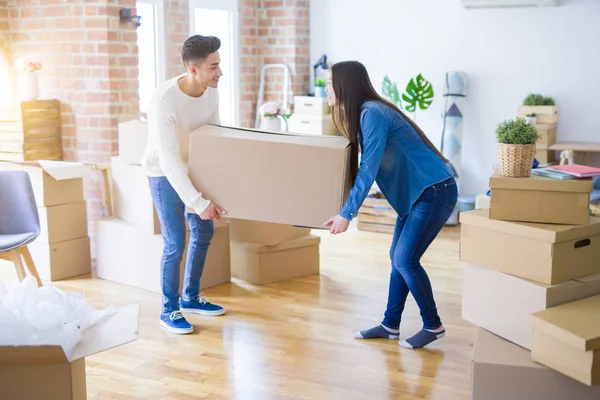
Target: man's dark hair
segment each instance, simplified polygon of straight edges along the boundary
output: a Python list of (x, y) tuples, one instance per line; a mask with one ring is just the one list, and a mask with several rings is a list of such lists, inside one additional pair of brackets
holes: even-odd
[(209, 36), (193, 35), (184, 42), (182, 52), (182, 61), (184, 66), (187, 67), (193, 63), (201, 64), (209, 55), (219, 50), (222, 42), (217, 37)]

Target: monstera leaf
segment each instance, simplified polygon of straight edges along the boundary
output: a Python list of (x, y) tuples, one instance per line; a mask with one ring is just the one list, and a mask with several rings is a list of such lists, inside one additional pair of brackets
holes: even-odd
[(433, 86), (420, 74), (415, 78), (411, 79), (407, 85), (406, 92), (402, 94), (402, 98), (407, 104), (405, 108), (410, 112), (416, 112), (417, 105), (422, 110), (426, 110), (432, 103), (434, 96)]
[(382, 86), (382, 92), (383, 96), (387, 97), (392, 103), (402, 108), (402, 105), (399, 92), (395, 82), (393, 82), (389, 79), (387, 75), (384, 78)]

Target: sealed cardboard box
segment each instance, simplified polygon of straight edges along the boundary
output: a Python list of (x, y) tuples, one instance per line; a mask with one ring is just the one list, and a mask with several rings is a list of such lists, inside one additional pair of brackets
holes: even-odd
[(557, 106), (528, 106), (520, 105), (518, 108), (518, 117), (524, 118), (528, 114), (536, 114), (536, 124), (557, 124), (559, 116), (559, 111)]
[(598, 295), (573, 302), (567, 303), (532, 314), (530, 318), (534, 331), (532, 353), (533, 360), (562, 373), (586, 385), (600, 385), (600, 295)]
[(490, 219), (488, 208), (460, 213), (461, 235), (459, 259), (465, 262), (549, 285), (553, 285), (595, 274), (600, 272), (600, 218), (590, 217), (590, 223), (583, 226), (512, 222)]
[(248, 243), (231, 242), (232, 269), (232, 276), (254, 284), (260, 285), (319, 273), (320, 266), (319, 251), (320, 237), (313, 235), (309, 235), (298, 239), (291, 240), (275, 246), (267, 246)]
[(335, 126), (333, 122), (332, 115), (330, 114), (322, 116), (311, 116), (296, 114), (292, 114), (288, 119), (288, 132), (304, 134), (323, 135), (335, 135), (336, 133)]
[[(96, 272), (98, 278), (155, 292), (161, 294), (160, 264), (163, 251), (163, 240), (160, 234), (154, 235), (143, 231), (121, 220), (114, 218), (108, 218), (97, 221), (96, 227), (96, 237), (97, 249)], [(200, 285), (203, 289), (229, 282), (231, 277), (229, 226), (220, 221), (215, 227), (214, 235), (210, 245)], [(180, 287), (182, 286), (187, 252), (187, 244), (180, 267)], [(189, 231), (186, 236), (189, 245)]]
[(318, 228), (333, 215), (339, 214), (351, 188), (349, 169), (350, 161), (350, 148), (348, 140), (342, 137), (282, 134), (206, 125), (191, 133), (190, 139), (189, 175), (193, 184), (208, 199), (218, 204), (226, 210), (228, 218), (249, 220)]
[(540, 163), (543, 164), (547, 164), (557, 160), (556, 151), (544, 149), (536, 149), (535, 159)]
[(529, 319), (531, 314), (555, 306), (600, 294), (600, 274), (590, 276), (552, 286), (546, 285), (523, 279), (496, 271), (468, 264), (463, 262), (462, 318), (526, 349), (531, 349), (532, 344), (533, 330)]
[(56, 281), (91, 273), (90, 237), (86, 236), (85, 237), (58, 243), (49, 244), (37, 240), (28, 245), (34, 263), (41, 279), (49, 281)]
[(30, 177), (37, 205), (40, 207), (45, 207), (76, 202), (84, 201), (83, 184), (83, 177), (90, 175), (92, 171), (90, 166), (77, 163), (58, 161), (30, 161), (32, 162), (12, 163), (1, 163), (0, 168), (5, 169), (15, 169), (27, 171)]
[(135, 341), (138, 337), (139, 304), (132, 304), (127, 306), (121, 307), (105, 321), (86, 330), (81, 340), (77, 345), (70, 361), (60, 345), (20, 346), (0, 346), (0, 395), (2, 399), (11, 400), (87, 400), (85, 357)]
[(532, 361), (530, 352), (495, 335), (477, 327), (472, 359), (472, 383), (471, 400), (564, 400), (568, 399), (587, 400), (596, 400), (600, 398), (600, 387), (593, 387), (587, 386), (551, 369)]
[(556, 143), (556, 130), (557, 124), (536, 124), (536, 128), (540, 137), (536, 144), (536, 149), (548, 149), (552, 145)]
[(146, 121), (136, 120), (127, 121), (119, 123), (118, 141), (119, 147), (119, 157), (121, 161), (127, 164), (140, 165), (144, 155), (148, 134), (148, 126)]
[(331, 114), (331, 109), (326, 98), (322, 98), (309, 96), (294, 96), (294, 113), (299, 115), (306, 116), (313, 116), (322, 117), (326, 115)]
[(497, 170), (490, 178), (491, 195), (490, 210), (490, 218), (509, 221), (534, 222), (556, 224), (585, 225), (589, 223), (589, 210), (590, 194), (593, 189), (593, 183), (591, 179), (558, 180), (534, 175), (524, 178), (503, 177)]
[(307, 228), (300, 228), (289, 225), (234, 219), (229, 219), (231, 240), (238, 242), (245, 242), (273, 246), (291, 240), (303, 237), (310, 234), (311, 230)]
[(118, 157), (111, 157), (112, 192), (114, 216), (125, 221), (138, 228), (151, 234), (161, 234), (161, 229), (160, 224), (151, 193), (148, 178), (141, 166), (127, 164)]
[(40, 222), (40, 234), (36, 241), (52, 244), (68, 241), (81, 238), (88, 236), (87, 204), (84, 200), (79, 202), (71, 203), (54, 206), (37, 208)]

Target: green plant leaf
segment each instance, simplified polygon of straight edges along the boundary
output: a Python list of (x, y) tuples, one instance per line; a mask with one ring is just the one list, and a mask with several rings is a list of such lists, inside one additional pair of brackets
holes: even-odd
[(410, 80), (406, 87), (406, 92), (402, 94), (402, 98), (408, 105), (405, 107), (408, 112), (415, 112), (417, 105), (422, 110), (427, 110), (433, 101), (434, 95), (433, 87), (430, 82), (425, 79), (420, 73), (417, 77)]
[(402, 105), (399, 92), (396, 83), (391, 81), (387, 75), (384, 78), (382, 85), (382, 95), (390, 100), (394, 104), (402, 108)]
[(535, 125), (529, 124), (523, 117), (510, 120), (505, 120), (498, 125), (496, 129), (497, 142), (505, 144), (535, 144), (540, 137)]

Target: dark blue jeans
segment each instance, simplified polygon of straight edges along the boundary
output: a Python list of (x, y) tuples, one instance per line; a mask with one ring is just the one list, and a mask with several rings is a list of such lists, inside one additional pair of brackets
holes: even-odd
[[(161, 263), (161, 283), (163, 295), (163, 312), (169, 313), (179, 309), (180, 266), (186, 246), (185, 206), (169, 182), (166, 177), (149, 177), (149, 184), (161, 226), (162, 236), (164, 245)], [(187, 253), (182, 297), (186, 302), (199, 299), (200, 281), (206, 260), (208, 249), (214, 233), (214, 224), (212, 220), (203, 220), (196, 214), (187, 213), (187, 221), (190, 227), (190, 239)]]
[(454, 209), (458, 198), (457, 186), (453, 177), (443, 182), (427, 188), (408, 214), (402, 218), (398, 218), (390, 250), (390, 255), (392, 264), (387, 307), (382, 324), (390, 328), (398, 329), (409, 291), (418, 305), (425, 329), (435, 329), (441, 326), (441, 322), (434, 298), (431, 284), (427, 274), (419, 261), (426, 250), (443, 227)]

